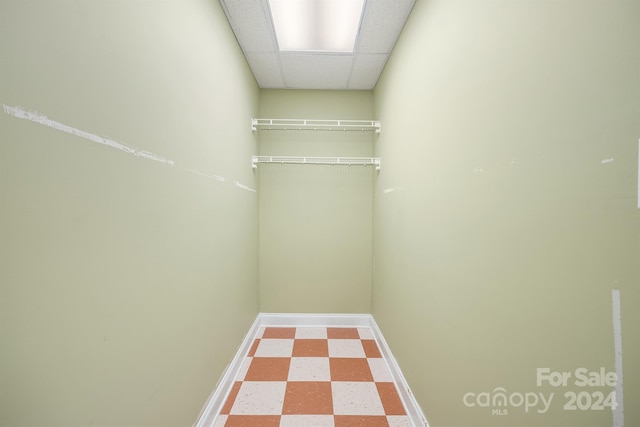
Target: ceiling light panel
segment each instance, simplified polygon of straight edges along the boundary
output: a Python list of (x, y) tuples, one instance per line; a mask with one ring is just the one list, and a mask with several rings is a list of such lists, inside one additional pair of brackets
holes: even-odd
[(280, 51), (334, 52), (353, 52), (360, 25), (363, 10), (364, 0), (268, 0)]

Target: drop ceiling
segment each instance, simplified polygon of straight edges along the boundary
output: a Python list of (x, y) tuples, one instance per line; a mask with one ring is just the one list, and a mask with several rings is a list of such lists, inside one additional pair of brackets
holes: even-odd
[(260, 88), (287, 89), (372, 90), (376, 84), (414, 4), (416, 0), (366, 0), (358, 34), (353, 52), (304, 52), (280, 51), (272, 22), (268, 0), (220, 0), (226, 15), (243, 52)]

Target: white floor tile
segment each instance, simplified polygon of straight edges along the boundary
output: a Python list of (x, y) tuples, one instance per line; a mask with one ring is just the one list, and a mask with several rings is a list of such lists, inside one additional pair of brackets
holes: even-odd
[(387, 421), (389, 425), (389, 427), (412, 427), (412, 425), (408, 417), (409, 416), (387, 416)]
[(354, 358), (365, 358), (366, 356), (360, 339), (328, 339), (328, 347), (329, 357)]
[(246, 357), (243, 361), (235, 381), (243, 381), (250, 366), (252, 359), (251, 357)]
[(331, 415), (283, 415), (281, 418), (280, 427), (334, 427), (334, 417)]
[(331, 381), (329, 358), (321, 357), (293, 357), (290, 364), (288, 377), (288, 381)]
[(266, 382), (243, 382), (236, 398), (230, 412), (230, 415), (281, 415), (286, 388), (286, 382)]
[(327, 329), (322, 327), (297, 327), (296, 332), (295, 339), (327, 339)]
[(253, 357), (290, 357), (292, 356), (294, 341), (293, 339), (261, 339), (259, 344)]
[(358, 328), (358, 332), (360, 337), (360, 339), (374, 339), (374, 336), (372, 332), (371, 328), (365, 327), (363, 328)]
[(393, 382), (393, 379), (389, 370), (383, 358), (368, 358), (367, 361), (369, 365), (371, 372), (375, 382)]
[(332, 382), (332, 388), (334, 411), (334, 415), (385, 415), (384, 409), (374, 382)]

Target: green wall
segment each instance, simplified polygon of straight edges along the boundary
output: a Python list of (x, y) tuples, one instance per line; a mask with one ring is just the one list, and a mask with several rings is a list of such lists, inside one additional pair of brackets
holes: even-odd
[[(579, 387), (573, 375), (565, 387), (536, 386), (537, 367), (574, 373), (577, 368), (614, 370), (614, 337), (612, 315), (612, 289), (620, 289), (626, 425), (640, 425), (640, 370), (639, 291), (640, 217), (637, 204), (638, 142), (640, 135), (640, 3), (633, 1), (509, 1), (435, 0), (418, 2), (375, 91), (375, 118), (382, 121), (382, 132), (374, 150), (384, 163), (374, 190), (374, 282), (372, 311), (433, 427), (565, 426), (612, 426), (611, 410), (564, 410), (565, 392), (611, 392), (611, 387)], [(492, 392), (499, 386), (512, 393), (556, 393), (549, 410), (543, 413), (508, 404), (507, 415), (492, 415), (492, 407), (467, 406), (462, 401), (466, 393)]]
[[(263, 164), (255, 172), (259, 178), (260, 239), (260, 310), (265, 312), (369, 313), (371, 304), (372, 238), (372, 208), (374, 168), (360, 166), (298, 165)], [(260, 94), (260, 118), (372, 120), (373, 112), (373, 95), (371, 91), (262, 90)], [(272, 131), (259, 131), (259, 150), (261, 155), (302, 156), (355, 156), (372, 157), (373, 132), (313, 131)]]
[[(206, 0), (172, 1), (0, 1), (0, 185), (0, 427), (98, 426), (191, 426), (257, 313), (258, 195), (235, 184), (255, 189), (257, 185), (249, 161), (258, 148), (249, 125), (258, 108), (258, 89), (218, 3)], [(174, 161), (173, 166), (91, 141), (90, 133)], [(16, 117), (19, 111), (39, 112), (28, 120)], [(63, 131), (73, 128), (88, 133), (80, 136)]]

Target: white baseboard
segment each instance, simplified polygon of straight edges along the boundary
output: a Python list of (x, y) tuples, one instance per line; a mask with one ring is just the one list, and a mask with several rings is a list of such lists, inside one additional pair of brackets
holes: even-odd
[(399, 366), (377, 324), (372, 315), (370, 318), (370, 327), (382, 354), (383, 358), (386, 362), (396, 385), (401, 398), (405, 404), (405, 408), (410, 419), (415, 427), (429, 427), (426, 417), (410, 389), (406, 380), (403, 375)]
[(260, 313), (257, 317), (261, 319), (260, 326), (285, 326), (328, 327), (370, 327), (371, 314), (324, 314), (302, 313)]
[(242, 366), (243, 359), (250, 349), (254, 339), (260, 327), (260, 315), (258, 315), (245, 337), (234, 357), (221, 376), (212, 393), (207, 400), (196, 422), (193, 427), (213, 427), (215, 419), (221, 410), (231, 390), (235, 380)]
[(407, 413), (414, 427), (429, 427), (426, 417), (414, 397), (401, 371), (372, 315), (368, 314), (316, 314), (300, 313), (296, 314), (286, 313), (259, 313), (243, 341), (237, 353), (221, 377), (213, 392), (207, 401), (193, 427), (213, 427), (215, 420), (222, 408), (231, 390), (235, 380), (242, 366), (243, 360), (261, 327), (273, 326), (288, 327), (294, 326), (321, 327), (370, 327), (398, 389), (400, 395), (406, 407)]

